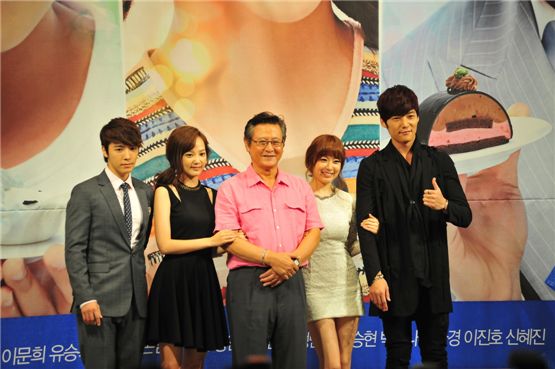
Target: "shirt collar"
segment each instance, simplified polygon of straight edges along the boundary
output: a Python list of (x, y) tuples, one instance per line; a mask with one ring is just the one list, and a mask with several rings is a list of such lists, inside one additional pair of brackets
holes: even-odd
[[(399, 158), (405, 160), (401, 154), (393, 144), (392, 140), (389, 140), (389, 142), (386, 147), (381, 151), (387, 152), (390, 157)], [(412, 145), (410, 149), (412, 152), (413, 157), (418, 155), (418, 154), (422, 149), (422, 145), (418, 139), (418, 135)]]
[(420, 137), (416, 136), (415, 140), (411, 148), (411, 151), (413, 151), (413, 154), (416, 153), (421, 150), (422, 146), (422, 145), (419, 140), (419, 138)]
[(555, 9), (548, 4), (544, 2), (540, 1), (531, 1), (532, 6), (536, 20), (537, 24), (540, 40), (542, 36), (548, 22), (555, 20)]
[[(245, 172), (246, 174), (247, 186), (250, 187), (254, 186), (258, 183), (263, 183), (262, 179), (261, 178), (255, 171), (251, 163)], [(278, 169), (278, 173), (276, 179), (276, 183), (282, 183), (288, 186), (290, 185), (289, 180), (289, 179), (286, 174), (285, 174)]]
[(129, 175), (126, 181), (123, 181), (116, 175), (107, 167), (106, 166), (105, 171), (105, 172), (109, 180), (113, 187), (116, 191), (119, 190), (122, 183), (125, 182), (130, 186), (130, 188), (134, 190), (134, 188), (131, 175)]
[[(418, 153), (421, 150), (422, 146), (422, 145), (419, 140), (418, 136), (417, 136), (410, 149), (413, 153), (414, 154)], [(391, 138), (387, 146), (385, 147), (392, 152), (395, 152), (401, 155), (397, 149), (393, 144)]]

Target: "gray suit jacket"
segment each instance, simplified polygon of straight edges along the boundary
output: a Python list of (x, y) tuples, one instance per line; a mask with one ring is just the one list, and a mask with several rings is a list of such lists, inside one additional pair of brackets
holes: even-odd
[[(555, 121), (555, 73), (548, 61), (541, 43), (532, 7), (529, 1), (451, 1), (441, 8), (424, 23), (382, 55), (382, 74), (381, 85), (384, 89), (396, 84), (404, 84), (413, 89), (421, 100), (436, 92), (445, 90), (444, 80), (461, 64), (468, 66), (489, 75), (491, 79), (472, 72), (479, 81), (478, 89), (492, 95), (507, 108), (515, 102), (525, 102), (531, 109), (531, 115), (545, 120), (553, 125)], [(519, 186), (525, 203), (528, 220), (528, 239), (522, 266), (523, 272), (537, 293), (544, 299), (555, 299), (555, 292), (543, 282), (555, 264), (555, 250), (552, 241), (555, 237), (555, 228), (552, 222), (555, 217), (555, 134), (553, 129), (549, 135), (540, 140), (522, 148), (519, 164)], [(403, 6), (396, 10), (400, 19), (410, 14), (402, 14)]]
[(147, 290), (144, 251), (150, 232), (153, 193), (150, 187), (139, 180), (132, 178), (133, 185), (137, 193), (143, 213), (143, 219), (137, 245), (131, 250), (125, 226), (123, 213), (115, 192), (104, 170), (101, 174), (75, 186), (67, 206), (66, 220), (65, 251), (66, 262), (74, 297), (72, 311), (78, 313), (80, 304), (86, 301), (96, 299), (100, 306), (103, 316), (108, 317), (124, 316), (129, 310), (133, 296), (139, 316), (146, 317), (147, 306)]

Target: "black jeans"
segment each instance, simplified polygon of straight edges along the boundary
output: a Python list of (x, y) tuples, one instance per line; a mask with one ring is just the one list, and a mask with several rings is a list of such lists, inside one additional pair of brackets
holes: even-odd
[(410, 316), (402, 317), (391, 316), (387, 315), (382, 317), (383, 328), (386, 339), (386, 348), (387, 354), (386, 365), (386, 369), (408, 368), (410, 360), (412, 347), (412, 321), (415, 321), (418, 329), (418, 343), (422, 358), (422, 362), (432, 368), (447, 369), (447, 354), (446, 349), (448, 328), (449, 324), (449, 313), (432, 314), (430, 311), (428, 293), (422, 288), (420, 295), (420, 302), (416, 312)]

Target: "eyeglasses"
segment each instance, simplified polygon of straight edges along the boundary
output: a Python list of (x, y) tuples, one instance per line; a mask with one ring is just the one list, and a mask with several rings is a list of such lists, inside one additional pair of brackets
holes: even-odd
[(284, 144), (283, 140), (267, 140), (263, 139), (259, 140), (254, 140), (254, 139), (250, 141), (253, 142), (256, 146), (260, 148), (264, 148), (269, 144), (270, 144), (275, 148), (281, 148)]

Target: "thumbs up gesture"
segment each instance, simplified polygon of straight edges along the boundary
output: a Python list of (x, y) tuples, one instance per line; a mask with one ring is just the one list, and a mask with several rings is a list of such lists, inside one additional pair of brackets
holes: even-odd
[(442, 192), (438, 185), (435, 176), (432, 180), (433, 189), (428, 189), (424, 190), (423, 199), (423, 204), (428, 207), (435, 210), (446, 210), (447, 206), (447, 200), (443, 196)]

